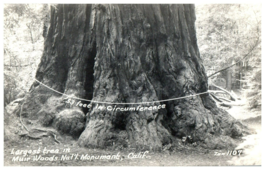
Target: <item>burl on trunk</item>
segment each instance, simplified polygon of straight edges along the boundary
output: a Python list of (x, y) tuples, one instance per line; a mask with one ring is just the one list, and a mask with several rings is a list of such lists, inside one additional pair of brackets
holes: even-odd
[[(162, 102), (157, 101), (187, 96), (208, 91), (207, 77), (200, 56), (196, 38), (194, 5), (184, 5), (180, 4), (170, 5), (134, 5), (130, 4), (124, 5), (73, 5), (61, 5), (51, 6), (49, 29), (45, 38), (44, 52), (36, 74), (36, 79), (55, 90), (64, 94), (60, 94), (37, 82), (33, 83), (24, 105), (23, 117), (34, 120), (43, 126), (52, 126), (62, 133), (69, 134), (77, 138), (80, 146), (94, 146), (101, 147), (114, 144), (110, 141), (117, 139), (124, 140), (126, 146), (157, 149), (167, 144), (174, 143), (181, 138), (191, 136), (191, 141), (209, 148), (220, 148), (232, 146), (234, 138), (238, 138), (244, 134), (244, 126), (233, 118), (225, 111), (217, 107), (208, 94), (204, 94), (181, 99)], [(92, 106), (90, 109), (77, 106), (78, 100), (73, 100), (76, 104), (69, 104), (65, 102), (70, 96), (108, 103), (82, 102)], [(117, 107), (126, 108), (132, 107), (136, 110), (123, 111), (119, 109), (99, 109), (100, 105), (106, 108)], [(137, 107), (147, 107), (148, 109), (140, 111)], [(161, 109), (154, 107), (162, 105)]]

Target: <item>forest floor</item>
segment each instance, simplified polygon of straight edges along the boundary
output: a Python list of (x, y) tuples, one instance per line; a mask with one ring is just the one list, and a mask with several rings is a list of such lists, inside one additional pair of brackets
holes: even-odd
[[(77, 142), (71, 138), (67, 137), (64, 139), (61, 138), (61, 144), (57, 143), (51, 138), (47, 137), (37, 140), (32, 140), (25, 138), (19, 138), (21, 140), (5, 141), (4, 146), (4, 165), (7, 166), (220, 166), (243, 165), (261, 165), (261, 148), (259, 143), (261, 132), (261, 110), (248, 111), (245, 107), (235, 106), (227, 110), (227, 111), (237, 119), (241, 120), (246, 125), (256, 130), (257, 134), (246, 136), (244, 142), (239, 145), (237, 149), (241, 149), (243, 153), (239, 156), (231, 156), (226, 154), (231, 150), (210, 150), (198, 147), (186, 146), (177, 149), (158, 152), (154, 151), (147, 151), (143, 150), (142, 152), (129, 149), (108, 148), (104, 149), (82, 148), (77, 146)], [(115, 159), (91, 159), (91, 161), (89, 156), (106, 156), (106, 157), (110, 155), (119, 155), (119, 160), (118, 157), (112, 157)], [(36, 150), (36, 153), (29, 154), (28, 156), (23, 157), (23, 153), (30, 150)], [(34, 156), (40, 159), (38, 160), (34, 160)], [(44, 151), (51, 153), (43, 154)], [(37, 154), (39, 149), (40, 153)]]

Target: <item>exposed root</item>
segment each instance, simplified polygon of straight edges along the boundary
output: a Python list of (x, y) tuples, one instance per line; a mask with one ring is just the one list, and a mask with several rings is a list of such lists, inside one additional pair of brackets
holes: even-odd
[[(23, 107), (25, 102), (23, 102), (21, 106), (20, 113), (20, 122), (27, 132), (27, 133), (20, 134), (19, 136), (26, 136), (30, 138), (31, 139), (42, 139), (40, 138), (45, 137), (52, 136), (57, 143), (61, 143), (61, 142), (57, 140), (56, 132), (55, 132), (51, 130), (44, 129), (38, 128), (33, 128), (29, 130), (25, 124), (23, 123), (21, 113), (22, 115)], [(34, 133), (38, 133), (39, 134), (34, 134)], [(42, 132), (41, 134), (39, 133)]]
[(29, 137), (31, 139), (42, 139), (40, 138), (45, 137), (52, 136), (55, 141), (56, 142), (60, 144), (61, 143), (57, 138), (56, 132), (54, 132), (50, 130), (46, 130), (37, 128), (34, 128), (32, 129), (26, 133), (21, 134), (18, 136), (25, 137)]

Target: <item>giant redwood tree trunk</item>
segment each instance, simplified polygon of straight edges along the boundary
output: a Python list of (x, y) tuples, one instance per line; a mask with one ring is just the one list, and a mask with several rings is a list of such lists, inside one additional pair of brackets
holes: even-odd
[[(80, 146), (106, 146), (115, 138), (123, 137), (129, 147), (139, 147), (159, 148), (176, 140), (190, 135), (193, 141), (207, 147), (218, 148), (231, 145), (233, 139), (242, 136), (245, 128), (225, 111), (217, 107), (214, 102), (207, 93), (186, 98), (161, 102), (158, 100), (164, 100), (202, 93), (208, 91), (207, 77), (200, 56), (196, 38), (194, 5), (99, 5), (60, 5), (51, 7), (49, 28), (45, 38), (44, 52), (36, 74), (36, 79), (42, 83), (35, 82), (32, 86), (24, 104), (23, 116), (42, 126), (52, 126), (62, 133), (69, 134), (77, 138)], [(66, 102), (70, 96), (90, 100), (94, 102), (73, 99), (74, 105)], [(85, 104), (91, 104), (92, 108), (79, 107), (78, 102)], [(131, 107), (136, 109), (125, 111)], [(65, 94), (58, 93), (50, 89), (58, 91)], [(143, 106), (146, 110), (139, 109)], [(98, 103), (94, 101), (103, 102), (108, 103)], [(47, 88), (44, 84), (52, 89)]]

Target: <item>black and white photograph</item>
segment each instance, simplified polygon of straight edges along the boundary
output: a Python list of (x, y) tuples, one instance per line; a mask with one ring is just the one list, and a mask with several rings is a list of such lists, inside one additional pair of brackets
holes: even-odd
[(3, 64), (3, 117), (3, 151), (3, 163), (4, 167), (17, 166), (21, 167), (38, 166), (76, 166), (80, 167), (103, 166), (216, 166), (246, 166), (261, 167), (263, 147), (262, 120), (262, 14), (263, 7), (260, 3), (140, 3), (100, 3), (96, 1), (85, 3), (3, 3)]

